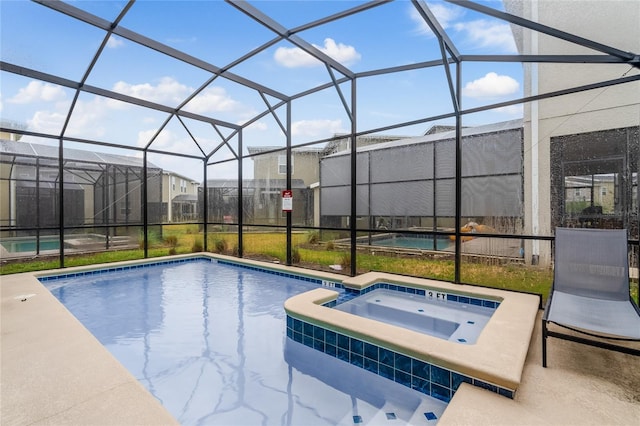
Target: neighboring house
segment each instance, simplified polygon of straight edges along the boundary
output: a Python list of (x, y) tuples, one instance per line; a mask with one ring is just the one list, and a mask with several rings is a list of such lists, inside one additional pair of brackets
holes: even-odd
[[(143, 220), (143, 164), (141, 158), (68, 148), (64, 148), (63, 198), (64, 226), (109, 225), (124, 225), (141, 224)], [(18, 141), (0, 140), (0, 224), (4, 227), (33, 228), (51, 227), (54, 234), (60, 220), (60, 200), (59, 193), (61, 177), (59, 173), (59, 147)], [(150, 223), (160, 223), (161, 196), (162, 188), (161, 169), (147, 162), (147, 189), (148, 195), (147, 212)]]
[[(610, 207), (603, 205), (603, 222), (607, 227), (628, 228), (630, 238), (638, 238), (638, 192), (637, 179), (640, 138), (640, 81), (605, 87), (598, 87), (588, 91), (524, 103), (524, 206), (525, 216), (524, 233), (534, 235), (552, 235), (555, 227), (573, 225), (573, 212), (566, 210), (567, 187), (579, 180), (599, 180), (607, 177), (614, 182), (614, 187), (606, 192), (615, 194), (614, 206)], [(503, 0), (506, 12), (573, 34), (595, 40), (624, 52), (640, 52), (640, 2), (624, 2), (624, 9), (613, 7), (611, 2), (578, 0), (563, 2)], [(524, 96), (532, 96), (639, 74), (638, 69), (627, 65), (576, 64), (548, 63), (530, 64), (524, 63)], [(527, 55), (603, 55), (602, 52), (534, 31), (512, 26), (519, 53)], [(547, 264), (551, 262), (551, 246), (531, 239), (525, 246), (527, 260)], [(586, 201), (595, 207), (597, 199), (590, 194)]]
[(182, 175), (170, 171), (164, 170), (162, 174), (162, 214), (163, 222), (183, 222), (194, 221), (198, 219), (198, 192), (200, 183)]
[[(455, 131), (444, 128), (442, 133), (427, 132), (424, 136), (408, 138), (357, 148), (357, 213), (358, 227), (390, 229), (423, 228), (430, 229), (455, 226)], [(522, 191), (523, 169), (522, 158), (523, 140), (521, 119), (462, 129), (462, 200), (461, 213), (464, 218), (495, 226), (498, 221), (505, 232), (522, 223), (523, 215)], [(345, 227), (350, 214), (351, 184), (349, 151), (343, 151), (325, 157), (321, 160), (320, 177), (320, 213), (322, 226)]]

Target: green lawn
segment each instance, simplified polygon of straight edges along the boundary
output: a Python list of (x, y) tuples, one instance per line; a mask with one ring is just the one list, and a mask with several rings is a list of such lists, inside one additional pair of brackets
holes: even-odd
[[(552, 270), (522, 265), (491, 265), (480, 263), (463, 263), (461, 267), (461, 281), (469, 284), (541, 294), (546, 300), (552, 281)], [(369, 271), (380, 271), (450, 281), (454, 280), (454, 264), (452, 260), (433, 259), (424, 257), (408, 257), (389, 255), (358, 253), (357, 258), (358, 273)], [(171, 225), (163, 230), (163, 239), (157, 238), (150, 242), (149, 257), (189, 253), (202, 250), (202, 236), (196, 225)], [(342, 264), (345, 271), (349, 270), (349, 253), (331, 248), (329, 244), (309, 244), (311, 234), (305, 233), (292, 234), (292, 244), (300, 259), (300, 266), (329, 270), (329, 265)], [(286, 262), (286, 236), (282, 233), (244, 233), (243, 238), (244, 257)], [(70, 255), (65, 257), (65, 266), (77, 266), (137, 259), (143, 259), (143, 249), (93, 253), (84, 255)], [(59, 268), (58, 258), (48, 260), (35, 260), (3, 263), (0, 267), (0, 274), (6, 274)], [(217, 246), (222, 253), (232, 255), (237, 252), (237, 235), (233, 233), (209, 233), (208, 250), (215, 251)], [(632, 284), (632, 297), (638, 301), (638, 285), (637, 281)]]

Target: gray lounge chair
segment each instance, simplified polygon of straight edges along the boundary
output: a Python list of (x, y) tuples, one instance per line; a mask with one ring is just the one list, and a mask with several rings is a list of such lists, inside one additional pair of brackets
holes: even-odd
[[(640, 349), (604, 341), (600, 338), (621, 341), (640, 341), (640, 309), (630, 298), (627, 230), (582, 229), (556, 228), (555, 240), (554, 281), (542, 320), (542, 366), (547, 367), (546, 341), (547, 337), (554, 337), (634, 355), (640, 355)], [(567, 334), (548, 329), (548, 323), (553, 323), (581, 334), (579, 335)], [(580, 337), (584, 334), (592, 339)]]

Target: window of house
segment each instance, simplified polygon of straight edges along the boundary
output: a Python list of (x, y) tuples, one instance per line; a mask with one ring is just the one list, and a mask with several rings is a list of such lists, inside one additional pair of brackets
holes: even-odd
[(176, 180), (175, 176), (171, 176), (171, 180), (172, 190), (175, 191), (176, 189)]
[[(286, 155), (279, 155), (278, 158), (278, 173), (286, 175), (286, 169), (287, 171), (286, 164)], [(292, 156), (291, 161), (291, 173), (293, 176), (294, 170), (294, 159)]]

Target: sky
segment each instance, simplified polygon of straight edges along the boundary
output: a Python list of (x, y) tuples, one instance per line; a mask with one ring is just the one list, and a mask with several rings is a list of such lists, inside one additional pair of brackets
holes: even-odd
[[(233, 63), (248, 52), (274, 39), (276, 34), (227, 3), (219, 1), (136, 1), (119, 25), (220, 68), (230, 67), (232, 73), (290, 97), (343, 77), (339, 70), (331, 70), (290, 42), (282, 40), (239, 64)], [(188, 100), (183, 110), (239, 127), (278, 104), (279, 99), (224, 78), (217, 78), (205, 86), (212, 73), (143, 47), (121, 35), (110, 35), (105, 48), (85, 80), (88, 85), (176, 108)], [(291, 136), (293, 144), (307, 143), (350, 131), (352, 110), (359, 131), (382, 128), (398, 123), (454, 112), (443, 66), (357, 79), (355, 108), (351, 103), (352, 86), (349, 82), (294, 100), (291, 107)], [(440, 49), (436, 38), (409, 1), (400, 0), (295, 34), (353, 72), (358, 73), (440, 59)], [(130, 147), (143, 147), (198, 156), (217, 150), (210, 161), (223, 161), (232, 158), (238, 149), (238, 137), (221, 146), (222, 139), (232, 134), (233, 128), (173, 117), (162, 130), (168, 114), (83, 92), (78, 98), (64, 135)], [(1, 61), (55, 75), (77, 82), (82, 80), (106, 34), (103, 30), (78, 21), (36, 3), (12, 0), (0, 0)], [(57, 136), (61, 132), (76, 93), (69, 88), (2, 71), (0, 79), (0, 115), (2, 120), (14, 122), (34, 132)], [(426, 2), (459, 51), (464, 54), (517, 54), (517, 50), (509, 24), (444, 1)], [(523, 97), (522, 64), (465, 62), (462, 71), (462, 109), (466, 109)], [(363, 2), (326, 1), (255, 1), (250, 4), (288, 30), (356, 6)], [(283, 106), (246, 127), (242, 132), (243, 152), (254, 146), (285, 147), (286, 141), (281, 126), (286, 126), (286, 110)], [(201, 162), (165, 155), (150, 155), (151, 162), (195, 180), (202, 180)], [(68, 3), (111, 23), (127, 3), (123, 1), (73, 1)], [(464, 116), (463, 125), (475, 125), (521, 118), (522, 107), (510, 107)], [(435, 124), (454, 124), (450, 119), (384, 131), (396, 135), (417, 136)], [(217, 164), (209, 177), (236, 177), (237, 169), (232, 161)], [(132, 151), (67, 142), (67, 147), (132, 155)], [(56, 144), (56, 139), (23, 137), (26, 142)], [(488, 6), (502, 10), (501, 1), (485, 1)], [(245, 160), (245, 170), (251, 170), (252, 160)]]

